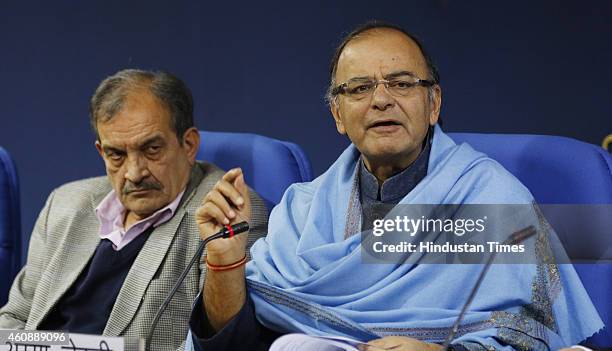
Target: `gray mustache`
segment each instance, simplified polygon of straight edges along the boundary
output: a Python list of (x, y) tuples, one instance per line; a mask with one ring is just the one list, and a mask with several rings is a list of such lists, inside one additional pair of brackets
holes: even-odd
[(126, 195), (130, 193), (135, 191), (150, 190), (161, 190), (162, 188), (160, 184), (156, 182), (150, 181), (143, 181), (136, 185), (132, 183), (126, 183), (122, 191), (124, 195)]

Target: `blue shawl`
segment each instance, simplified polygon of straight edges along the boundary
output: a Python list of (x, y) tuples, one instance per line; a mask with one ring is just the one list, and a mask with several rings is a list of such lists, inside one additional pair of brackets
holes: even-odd
[[(251, 249), (252, 260), (247, 264), (247, 286), (255, 305), (258, 320), (267, 327), (282, 332), (299, 332), (316, 335), (341, 335), (365, 341), (390, 335), (402, 335), (430, 342), (442, 342), (448, 333), (483, 266), (478, 264), (362, 264), (360, 252), (361, 235), (349, 235), (359, 230), (360, 214), (348, 207), (354, 198), (359, 151), (351, 144), (326, 172), (311, 182), (292, 185), (271, 213), (267, 237), (256, 242)], [(491, 267), (454, 340), (468, 346), (488, 345), (497, 348), (555, 349), (578, 343), (604, 326), (571, 264), (558, 265), (549, 257), (537, 257), (537, 264), (496, 264)], [(529, 191), (497, 162), (474, 150), (467, 144), (457, 145), (436, 125), (427, 175), (399, 204), (531, 204), (534, 200)], [(531, 245), (534, 255), (547, 256)], [(540, 224), (538, 231), (550, 231), (549, 227)]]

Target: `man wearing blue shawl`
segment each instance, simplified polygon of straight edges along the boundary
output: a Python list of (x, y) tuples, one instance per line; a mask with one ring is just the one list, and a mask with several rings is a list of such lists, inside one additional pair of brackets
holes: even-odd
[[(294, 332), (325, 336), (344, 336), (370, 343), (373, 349), (414, 350), (438, 350), (449, 333), (482, 268), (479, 264), (364, 264), (360, 255), (361, 223), (370, 223), (381, 215), (361, 210), (379, 204), (533, 204), (534, 198), (522, 184), (496, 162), (466, 144), (456, 145), (439, 127), (441, 96), (438, 74), (430, 58), (415, 38), (396, 26), (373, 23), (354, 30), (338, 48), (331, 64), (331, 81), (328, 98), (338, 131), (353, 142), (326, 172), (312, 182), (292, 185), (271, 213), (267, 238), (256, 241), (251, 250), (251, 261), (244, 267), (246, 239), (241, 236), (211, 242), (207, 250), (208, 271), (202, 295), (194, 307), (186, 347), (205, 350), (265, 350), (279, 335)], [(492, 266), (452, 341), (451, 350), (556, 350), (580, 342), (604, 326), (571, 265), (558, 265), (539, 251), (531, 250), (537, 263), (516, 265), (498, 264)], [(224, 225), (250, 219), (248, 190), (240, 169), (230, 170), (205, 199), (197, 214), (202, 240), (216, 232)], [(537, 232), (551, 230), (542, 224)]]

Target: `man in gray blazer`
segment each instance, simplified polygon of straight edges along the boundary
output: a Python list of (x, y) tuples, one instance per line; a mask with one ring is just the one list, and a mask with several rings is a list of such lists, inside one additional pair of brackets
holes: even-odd
[[(205, 196), (223, 178), (224, 172), (211, 164), (195, 161), (199, 143), (199, 134), (193, 123), (193, 106), (191, 93), (182, 81), (168, 73), (133, 70), (123, 70), (104, 80), (93, 95), (90, 106), (92, 124), (97, 138), (95, 145), (105, 164), (108, 176), (71, 182), (54, 190), (49, 197), (37, 221), (31, 237), (27, 263), (13, 283), (8, 302), (0, 311), (0, 329), (41, 329), (144, 338), (159, 307), (196, 251), (200, 240), (195, 215)], [(186, 336), (191, 307), (203, 283), (206, 270), (203, 259), (198, 267), (192, 268), (157, 326), (151, 345), (154, 350), (179, 349)], [(253, 212), (249, 237), (250, 244), (266, 231), (267, 213), (261, 198), (252, 194), (245, 202), (250, 204)], [(241, 176), (232, 181), (245, 183)]]

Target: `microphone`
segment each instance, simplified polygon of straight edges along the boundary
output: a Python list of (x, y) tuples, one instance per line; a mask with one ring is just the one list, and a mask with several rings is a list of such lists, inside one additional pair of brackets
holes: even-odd
[(145, 348), (146, 351), (150, 350), (151, 339), (154, 331), (161, 317), (161, 316), (168, 306), (171, 300), (184, 280), (186, 276), (194, 264), (201, 256), (205, 247), (210, 241), (222, 238), (230, 238), (235, 235), (243, 233), (249, 230), (249, 224), (245, 221), (229, 226), (225, 226), (224, 229), (214, 234), (202, 241), (200, 243), (196, 252), (187, 266), (184, 270), (170, 293), (163, 302), (155, 316), (146, 339)]
[[(493, 251), (490, 256), (470, 293), (470, 294), (454, 324), (442, 347), (442, 351), (448, 351), (449, 346), (457, 332), (460, 324), (465, 315), (479, 288), (495, 257), (497, 252)], [(536, 234), (536, 230), (533, 226), (529, 226), (512, 234), (501, 244), (506, 245), (514, 245), (523, 241)]]

